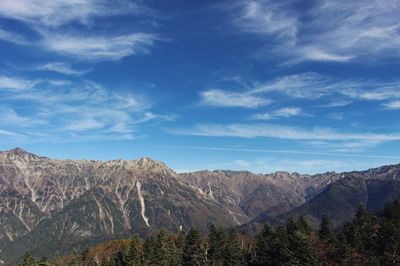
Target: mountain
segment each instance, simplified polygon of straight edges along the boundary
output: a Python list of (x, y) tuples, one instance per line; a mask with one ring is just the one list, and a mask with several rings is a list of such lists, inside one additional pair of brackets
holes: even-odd
[(272, 216), (265, 212), (260, 215), (251, 222), (242, 227), (246, 229), (252, 231), (260, 229), (265, 223), (278, 224), (284, 221), (289, 217), (296, 217), (303, 215), (314, 227), (318, 226), (324, 214), (328, 215), (333, 226), (336, 227), (343, 225), (344, 222), (352, 218), (356, 210), (361, 204), (365, 205), (368, 211), (375, 212), (383, 209), (385, 203), (392, 200), (400, 199), (400, 163), (399, 165), (385, 166), (365, 171), (341, 173), (339, 179), (329, 185), (316, 196), (303, 204), (285, 213), (276, 216)]
[(205, 231), (211, 223), (229, 226), (234, 224), (231, 216), (227, 210), (162, 163), (146, 158), (134, 161), (120, 160), (109, 161), (67, 160), (53, 160), (26, 152), (20, 149), (16, 149), (0, 153), (0, 242), (1, 248), (0, 259), (5, 261), (16, 258), (28, 249), (36, 255), (53, 255), (57, 252), (63, 253), (74, 248), (79, 249), (89, 243), (101, 241), (135, 233), (144, 234), (162, 227), (172, 231), (176, 231), (194, 226)]
[(285, 212), (303, 204), (310, 198), (312, 198), (322, 190), (330, 183), (340, 178), (340, 175), (333, 173), (327, 173), (323, 175), (309, 176), (311, 175), (301, 175), (297, 173), (279, 172), (271, 174), (255, 174), (245, 171), (227, 171), (217, 170), (215, 171), (201, 171), (181, 174), (183, 177), (206, 193), (213, 199), (226, 207), (233, 216), (236, 223), (240, 224), (248, 222), (260, 215), (264, 213), (268, 213), (274, 216)]
[(256, 174), (245, 171), (231, 171), (227, 170), (205, 171), (178, 174), (161, 162), (146, 158), (131, 160), (96, 161), (88, 160), (54, 160), (36, 155), (18, 148), (0, 153), (0, 260), (9, 263), (15, 261), (27, 250), (36, 256), (52, 256), (69, 253), (73, 250), (80, 251), (86, 246), (135, 234), (143, 236), (163, 228), (176, 232), (189, 229), (192, 225), (205, 232), (212, 223), (227, 227), (236, 226), (255, 233), (265, 223), (278, 224), (290, 216), (304, 215), (314, 226), (318, 225), (323, 214), (328, 213), (334, 226), (339, 226), (352, 217), (356, 208), (363, 202), (372, 211), (381, 209), (385, 201), (392, 199), (400, 199), (400, 165), (391, 165), (365, 171), (342, 173), (329, 172), (315, 175), (304, 175), (296, 173), (280, 172), (269, 174)]

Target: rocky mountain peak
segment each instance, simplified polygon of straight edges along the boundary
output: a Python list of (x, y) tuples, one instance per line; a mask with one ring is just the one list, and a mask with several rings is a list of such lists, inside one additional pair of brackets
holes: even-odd
[(16, 147), (16, 148), (6, 151), (2, 152), (6, 157), (14, 159), (20, 158), (21, 159), (30, 160), (40, 158), (40, 157), (32, 153), (28, 152), (23, 149), (19, 147)]
[(137, 166), (146, 170), (158, 171), (165, 172), (173, 172), (173, 170), (168, 167), (163, 163), (161, 162), (148, 157), (144, 157), (136, 161)]
[(10, 152), (8, 153), (21, 154), (27, 153), (26, 151), (19, 147), (17, 147), (8, 151)]

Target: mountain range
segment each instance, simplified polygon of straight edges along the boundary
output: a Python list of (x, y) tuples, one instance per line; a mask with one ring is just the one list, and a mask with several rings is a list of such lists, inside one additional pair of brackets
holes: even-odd
[(246, 171), (215, 170), (186, 173), (177, 173), (161, 162), (150, 159), (101, 161), (85, 160), (55, 160), (33, 154), (18, 148), (12, 150), (0, 152), (0, 261), (7, 263), (14, 261), (27, 251), (37, 256), (50, 256), (61, 255), (74, 250), (80, 251), (88, 245), (136, 234), (144, 236), (163, 228), (174, 231), (186, 230), (193, 226), (205, 232), (212, 223), (227, 227), (238, 226), (242, 231), (257, 232), (265, 223), (278, 224), (290, 216), (302, 215), (316, 227), (324, 214), (329, 214), (333, 225), (337, 227), (352, 218), (357, 207), (363, 202), (369, 211), (378, 211), (387, 200), (400, 199), (400, 165), (391, 165), (368, 170), (340, 173), (331, 172), (314, 175), (305, 175), (296, 173), (280, 172), (269, 174), (256, 174)]

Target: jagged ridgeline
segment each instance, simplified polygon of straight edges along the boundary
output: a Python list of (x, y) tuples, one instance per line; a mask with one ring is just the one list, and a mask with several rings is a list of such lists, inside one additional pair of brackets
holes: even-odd
[(330, 172), (318, 175), (303, 175), (295, 173), (280, 172), (264, 175), (241, 171), (202, 171), (191, 173), (178, 174), (162, 163), (148, 158), (136, 160), (91, 161), (87, 160), (55, 160), (38, 156), (17, 148), (9, 151), (0, 152), (0, 259), (6, 263), (15, 261), (27, 250), (37, 257), (44, 255), (50, 257), (69, 253), (73, 250), (81, 252), (86, 246), (135, 234), (144, 237), (161, 228), (175, 233), (195, 226), (200, 232), (207, 232), (210, 225), (215, 224), (225, 227), (240, 226), (239, 229), (251, 233), (260, 232), (265, 222), (276, 224), (284, 222), (288, 216), (304, 215), (310, 222), (312, 226), (317, 226), (324, 214), (328, 212), (334, 226), (339, 226), (352, 217), (360, 203), (364, 202), (368, 210), (376, 210), (382, 207), (387, 200), (400, 198), (399, 165), (388, 166), (361, 172), (339, 173)]

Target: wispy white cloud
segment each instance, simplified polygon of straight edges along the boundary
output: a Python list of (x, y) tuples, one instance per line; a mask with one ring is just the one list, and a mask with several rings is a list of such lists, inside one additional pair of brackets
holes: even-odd
[[(389, 109), (396, 109), (395, 104), (400, 98), (400, 80), (347, 79), (340, 79), (309, 72), (298, 74), (279, 76), (267, 81), (261, 82), (245, 82), (241, 79), (235, 86), (239, 85), (242, 90), (234, 90), (229, 88), (223, 89), (210, 89), (201, 92), (201, 104), (223, 107), (237, 107), (256, 108), (264, 106), (274, 102), (280, 102), (283, 95), (296, 100), (319, 100), (313, 107), (324, 108), (335, 108), (343, 107), (352, 103), (363, 101), (392, 101), (392, 103), (385, 103), (385, 107)], [(292, 108), (283, 108), (273, 111), (265, 113), (260, 113), (251, 117), (254, 119), (267, 120), (276, 118), (293, 116), (302, 114), (300, 109), (291, 107)], [(225, 88), (226, 84), (220, 86)]]
[(171, 121), (175, 121), (177, 116), (173, 114), (162, 115), (160, 114), (156, 114), (152, 112), (145, 112), (141, 121), (140, 119), (140, 122), (145, 122), (154, 120)]
[(388, 109), (400, 109), (400, 100), (396, 101), (393, 101), (385, 103), (384, 106), (385, 107)]
[(268, 99), (263, 97), (251, 95), (250, 93), (244, 92), (237, 92), (227, 91), (216, 89), (212, 89), (201, 92), (202, 104), (212, 106), (231, 107), (255, 108), (269, 104), (271, 101)]
[(68, 125), (64, 127), (64, 130), (77, 131), (84, 131), (94, 129), (98, 129), (103, 128), (106, 124), (96, 120), (92, 119), (84, 118), (85, 119), (76, 120), (72, 120)]
[(385, 83), (375, 85), (379, 88), (367, 89), (361, 90), (360, 88), (351, 90), (344, 91), (344, 94), (353, 98), (357, 98), (363, 100), (368, 100), (372, 101), (377, 100), (379, 101), (392, 99), (396, 99), (400, 98), (400, 93), (399, 89), (400, 85), (400, 81), (398, 84), (385, 84)]
[[(137, 1), (121, 0), (112, 1), (108, 0), (95, 1), (91, 0), (73, 0), (69, 1), (59, 0), (3, 0), (0, 6), (0, 17), (3, 17), (20, 21), (38, 34), (39, 38), (34, 39), (30, 38), (29, 42), (23, 37), (17, 34), (0, 29), (0, 38), (18, 44), (26, 44), (31, 43), (35, 46), (58, 54), (72, 57), (81, 60), (117, 60), (131, 55), (148, 53), (150, 48), (156, 40), (161, 40), (154, 34), (148, 33), (130, 28), (123, 28), (120, 24), (116, 30), (112, 23), (100, 31), (95, 26), (96, 19), (102, 19), (107, 17), (127, 15), (133, 16), (138, 15), (151, 17), (156, 13)], [(63, 72), (68, 71), (65, 66), (54, 65), (50, 67), (55, 71), (59, 70)]]
[(233, 19), (234, 23), (243, 31), (248, 32), (265, 35), (275, 35), (280, 38), (293, 41), (296, 36), (297, 32), (298, 19), (293, 13), (291, 6), (285, 1), (274, 1), (270, 0), (260, 1), (239, 1), (233, 2), (233, 9), (239, 13)]
[(17, 44), (21, 45), (25, 45), (28, 44), (28, 41), (22, 36), (18, 34), (9, 31), (3, 30), (5, 29), (0, 28), (0, 40), (1, 40)]
[(264, 95), (273, 92), (279, 92), (293, 98), (318, 99), (327, 96), (336, 95), (337, 98), (330, 97), (330, 103), (321, 106), (328, 107), (338, 107), (347, 105), (356, 100), (373, 101), (379, 101), (391, 99), (400, 99), (400, 80), (384, 81), (363, 79), (365, 80), (338, 79), (325, 76), (315, 73), (302, 73), (300, 74), (289, 75), (278, 77), (268, 82), (254, 82), (252, 86), (248, 87), (248, 93), (252, 95)]
[(345, 114), (342, 112), (334, 112), (333, 113), (329, 113), (328, 112), (327, 117), (334, 120), (343, 120), (345, 118)]
[(32, 119), (32, 117), (19, 115), (14, 109), (8, 108), (0, 107), (0, 114), (1, 112), (0, 120), (0, 124), (5, 125), (15, 125), (23, 128), (24, 127), (30, 127), (36, 125), (42, 125), (46, 124), (46, 121), (38, 119)]
[[(255, 94), (275, 92), (281, 92), (291, 97), (298, 98), (318, 99), (319, 98), (336, 93), (353, 92), (358, 92), (358, 90), (363, 88), (363, 86), (367, 84), (367, 81), (337, 80), (314, 73), (300, 73), (302, 74), (297, 74), (278, 77), (271, 81), (260, 83), (255, 83), (251, 89), (251, 92)], [(373, 84), (368, 85), (373, 87)], [(354, 94), (353, 97), (358, 96)]]
[(50, 62), (52, 63), (48, 63), (40, 65), (35, 68), (36, 70), (49, 71), (55, 72), (67, 75), (77, 76), (81, 76), (86, 74), (92, 70), (90, 69), (77, 69), (73, 68), (71, 64), (66, 62)]
[(333, 100), (327, 104), (321, 106), (324, 107), (341, 107), (346, 106), (352, 103), (352, 100), (339, 99), (335, 99)]
[[(114, 139), (134, 139), (140, 132), (140, 126), (144, 126), (148, 121), (171, 121), (174, 116), (155, 113), (151, 111), (152, 103), (147, 97), (129, 92), (111, 92), (104, 87), (94, 82), (78, 79), (56, 82), (56, 84), (51, 80), (43, 80), (27, 90), (0, 90), (0, 106), (12, 106), (18, 109), (2, 107), (1, 112), (0, 122), (17, 132), (33, 132), (29, 140), (68, 141)], [(24, 106), (29, 106), (29, 112), (25, 111)]]
[(332, 141), (318, 140), (304, 141), (304, 145), (309, 148), (314, 148), (318, 149), (327, 150), (334, 153), (360, 153), (365, 154), (368, 149), (375, 147), (385, 141), (377, 140), (359, 140), (353, 139), (355, 140), (344, 140)]
[(0, 90), (3, 89), (20, 90), (27, 89), (31, 88), (39, 82), (38, 80), (31, 80), (17, 77), (3, 76), (0, 75)]
[(304, 129), (296, 127), (286, 126), (271, 124), (204, 124), (200, 124), (188, 129), (176, 129), (168, 130), (169, 133), (180, 135), (210, 136), (215, 137), (229, 137), (252, 138), (260, 137), (293, 140), (316, 140), (339, 141), (351, 140), (366, 141), (400, 141), (400, 134), (396, 133), (391, 134), (371, 133), (341, 133), (329, 128), (318, 128)]
[(243, 31), (260, 35), (264, 39), (268, 48), (265, 54), (270, 57), (274, 57), (278, 54), (289, 63), (298, 63), (304, 61), (323, 61), (344, 62), (358, 60), (379, 60), (383, 58), (400, 58), (400, 53), (397, 48), (400, 43), (400, 22), (398, 18), (400, 7), (397, 0), (373, 1), (364, 0), (356, 1), (339, 0), (335, 1), (325, 0), (314, 2), (305, 9), (297, 10), (293, 1), (282, 1), (263, 0), (259, 1), (242, 1), (234, 2), (230, 8), (234, 10), (233, 24)]
[(8, 137), (21, 137), (22, 135), (15, 132), (10, 131), (6, 130), (4, 130), (0, 129), (0, 135), (2, 135)]
[(280, 118), (287, 118), (300, 115), (302, 114), (302, 109), (297, 107), (284, 107), (275, 110), (271, 112), (263, 113), (256, 114), (251, 116), (251, 119), (260, 120), (268, 120)]
[(323, 152), (308, 150), (286, 150), (282, 149), (278, 150), (270, 149), (259, 149), (245, 148), (223, 147), (201, 146), (159, 146), (157, 147), (166, 149), (189, 150), (202, 150), (211, 151), (234, 152), (261, 153), (280, 154), (303, 155), (312, 155), (332, 157), (349, 157), (368, 158), (391, 159), (399, 159), (400, 157), (396, 156), (368, 154), (362, 153), (328, 152)]
[(355, 58), (351, 55), (347, 55), (335, 54), (330, 52), (324, 51), (318, 48), (310, 47), (305, 47), (300, 50), (303, 53), (299, 56), (303, 56), (298, 59), (299, 61), (303, 60), (320, 61), (344, 62), (345, 62)]
[(42, 43), (42, 46), (49, 50), (54, 51), (60, 54), (71, 56), (80, 60), (118, 60), (125, 57), (136, 54), (144, 54), (149, 52), (148, 48), (153, 45), (158, 38), (155, 34), (138, 33), (116, 36), (88, 36), (66, 35), (62, 35), (47, 33)]
[(91, 22), (93, 18), (98, 17), (127, 14), (135, 14), (145, 12), (149, 12), (149, 10), (140, 5), (135, 2), (124, 0), (109, 1), (105, 0), (98, 1), (86, 0), (71, 0), (67, 1), (61, 0), (2, 0), (0, 7), (0, 16), (22, 21), (30, 24), (43, 25), (49, 27), (55, 27), (74, 22), (78, 22), (83, 24), (87, 24)]

